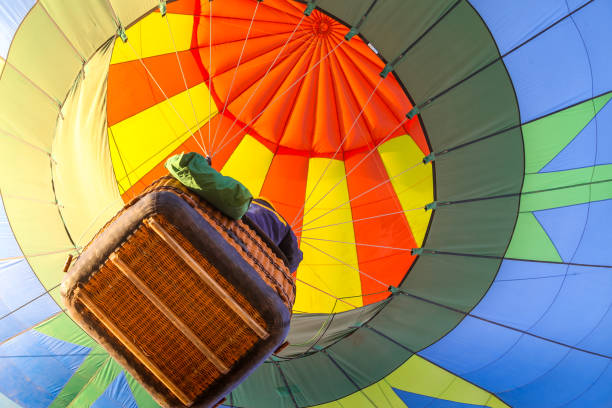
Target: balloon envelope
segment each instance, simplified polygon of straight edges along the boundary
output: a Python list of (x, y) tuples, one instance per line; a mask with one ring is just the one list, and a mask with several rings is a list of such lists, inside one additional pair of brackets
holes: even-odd
[(1, 56), (6, 59), (0, 79), (0, 189), (4, 206), (0, 225), (0, 406), (155, 406), (149, 395), (63, 313), (57, 294), (66, 255), (75, 254), (121, 206), (162, 173), (164, 158), (179, 151), (211, 153), (215, 167), (273, 202), (298, 235), (306, 258), (297, 273), (298, 293), (288, 348), (259, 368), (227, 398), (226, 405), (239, 407), (310, 406), (551, 406), (608, 406), (612, 400), (612, 339), (610, 251), (612, 97), (611, 2), (606, 0), (490, 3), (486, 1), (319, 0), (314, 11), (303, 2), (289, 0), (173, 1), (163, 16), (154, 0), (20, 1), (0, 6)]

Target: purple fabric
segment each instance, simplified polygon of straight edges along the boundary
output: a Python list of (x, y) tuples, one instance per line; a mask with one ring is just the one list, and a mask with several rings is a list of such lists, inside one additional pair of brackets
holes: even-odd
[(246, 214), (270, 239), (285, 255), (289, 263), (289, 269), (293, 272), (296, 270), (303, 257), (302, 251), (298, 247), (297, 239), (291, 228), (284, 218), (276, 212), (271, 204), (260, 198), (253, 200)]

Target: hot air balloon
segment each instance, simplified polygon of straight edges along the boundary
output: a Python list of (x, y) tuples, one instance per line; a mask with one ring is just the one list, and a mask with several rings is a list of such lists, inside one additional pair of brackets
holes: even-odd
[(77, 255), (105, 222), (163, 172), (166, 157), (193, 150), (212, 157), (213, 166), (273, 203), (298, 234), (305, 258), (297, 272), (298, 288), (287, 348), (267, 361), (226, 397), (225, 407), (612, 407), (612, 250), (612, 107), (611, 0), (560, 0), (491, 2), (483, 0), (317, 0), (174, 0), (17, 0), (0, 5), (3, 67), (0, 79), (0, 188), (3, 205), (0, 227), (0, 405), (10, 407), (157, 406), (147, 392), (65, 314), (58, 294), (67, 255)]

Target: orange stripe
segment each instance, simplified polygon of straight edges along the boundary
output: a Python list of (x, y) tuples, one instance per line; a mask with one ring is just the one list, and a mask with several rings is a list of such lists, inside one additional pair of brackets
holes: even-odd
[[(290, 223), (295, 219), (304, 202), (308, 169), (308, 158), (304, 156), (284, 154), (276, 154), (272, 161), (261, 191), (260, 195), (266, 197), (275, 207), (280, 214)], [(296, 228), (301, 227), (301, 222), (295, 227)]]
[[(370, 220), (355, 222), (353, 225), (356, 243), (361, 243), (402, 248), (412, 248), (416, 245), (408, 223), (402, 213)], [(408, 251), (401, 251), (357, 245), (357, 253), (360, 270), (386, 283), (396, 286), (400, 283), (415, 259)], [(347, 180), (350, 198), (356, 197), (389, 178), (377, 151), (357, 166), (360, 161), (365, 157), (364, 153), (345, 158), (345, 165), (347, 173), (352, 171)], [(360, 219), (403, 210), (392, 187), (391, 183), (387, 183), (356, 199), (351, 202), (353, 219)], [(381, 291), (381, 285), (361, 274), (362, 293), (367, 294)], [(364, 305), (376, 302), (387, 297), (388, 293), (364, 297)]]
[[(109, 69), (107, 99), (108, 97), (107, 112), (108, 125), (111, 126), (152, 106), (166, 100), (139, 60), (110, 65)], [(142, 59), (147, 67), (168, 97), (171, 97), (186, 90), (175, 53)], [(201, 71), (191, 51), (183, 51), (178, 53), (189, 89), (207, 79), (207, 73)]]

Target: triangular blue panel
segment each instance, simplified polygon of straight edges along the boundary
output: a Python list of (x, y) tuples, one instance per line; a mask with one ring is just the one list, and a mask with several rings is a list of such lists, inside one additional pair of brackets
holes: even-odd
[(139, 408), (134, 398), (126, 378), (124, 372), (121, 372), (100, 397), (92, 404), (91, 408)]
[(580, 241), (587, 219), (589, 203), (563, 207), (532, 212), (542, 226), (555, 246), (559, 254), (564, 262), (571, 262), (573, 256)]
[(475, 408), (479, 407), (486, 408), (486, 406), (480, 405), (469, 404), (446, 400), (413, 393), (394, 388), (393, 389), (394, 391), (399, 398), (410, 408)]
[(30, 330), (8, 341), (0, 346), (0, 393), (22, 406), (32, 408), (49, 406), (60, 391), (76, 371), (92, 349), (73, 344), (45, 335), (34, 330)]
[(595, 164), (596, 152), (596, 148), (597, 122), (593, 119), (581, 130), (579, 134), (540, 171), (540, 173), (552, 172), (580, 168), (590, 167)]

